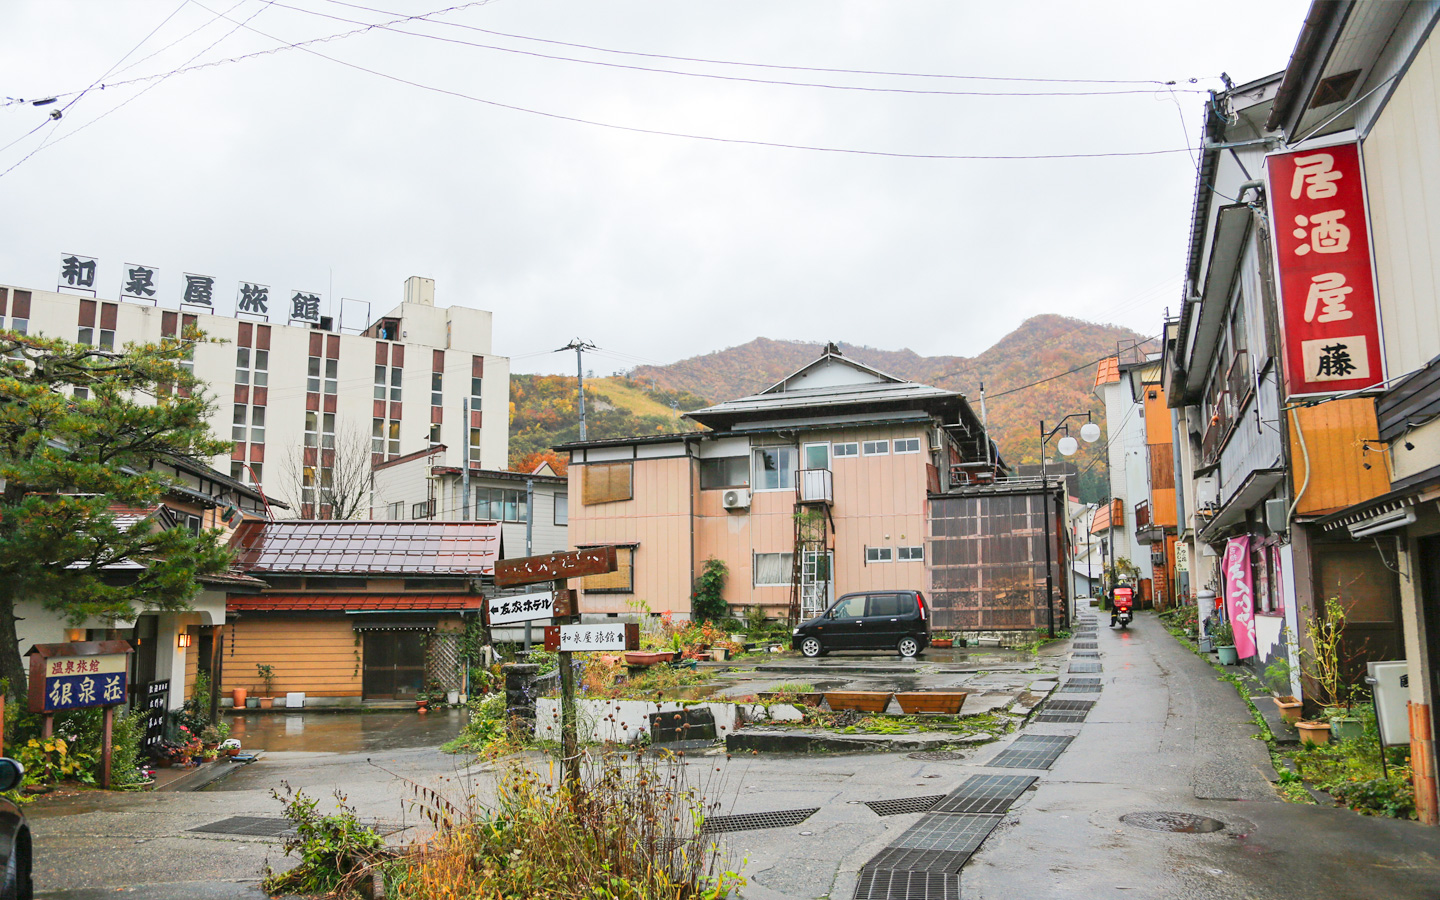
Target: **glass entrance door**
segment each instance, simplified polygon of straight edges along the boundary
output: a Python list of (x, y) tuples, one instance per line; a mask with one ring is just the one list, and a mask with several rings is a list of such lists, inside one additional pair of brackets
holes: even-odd
[(423, 688), (425, 673), (425, 659), (429, 633), (425, 631), (366, 631), (364, 635), (364, 655), (362, 679), (362, 700), (410, 700)]

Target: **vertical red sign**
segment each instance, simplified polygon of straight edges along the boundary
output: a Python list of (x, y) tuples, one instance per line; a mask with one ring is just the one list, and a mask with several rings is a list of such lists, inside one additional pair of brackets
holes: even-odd
[(1286, 385), (1289, 396), (1334, 394), (1369, 387), (1385, 381), (1385, 372), (1358, 145), (1353, 142), (1267, 156), (1268, 190), (1280, 287)]

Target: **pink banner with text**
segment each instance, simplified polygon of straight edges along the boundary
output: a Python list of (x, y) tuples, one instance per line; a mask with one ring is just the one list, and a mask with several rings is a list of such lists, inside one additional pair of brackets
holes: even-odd
[(1233, 629), (1237, 656), (1242, 659), (1255, 656), (1256, 650), (1253, 613), (1254, 609), (1252, 573), (1250, 563), (1250, 536), (1242, 536), (1230, 539), (1227, 544), (1222, 563), (1225, 587), (1225, 603)]

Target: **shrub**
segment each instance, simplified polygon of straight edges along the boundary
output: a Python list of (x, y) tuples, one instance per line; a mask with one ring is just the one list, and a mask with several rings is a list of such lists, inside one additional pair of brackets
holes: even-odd
[(705, 560), (702, 573), (696, 578), (692, 589), (691, 602), (692, 614), (696, 620), (704, 622), (720, 619), (727, 615), (728, 607), (723, 597), (723, 592), (728, 572), (726, 565), (723, 561), (713, 557)]
[(702, 831), (705, 814), (720, 805), (703, 789), (689, 784), (682, 760), (608, 753), (591, 766), (578, 786), (554, 786), (532, 771), (513, 766), (498, 781), (498, 802), (495, 810), (462, 811), (425, 789), (416, 790), (430, 805), (425, 817), (437, 826), (438, 836), (407, 858), (386, 864), (386, 896), (409, 900), (443, 897), (502, 898), (546, 898), (552, 900), (717, 900), (745, 882), (738, 875), (723, 870), (717, 846), (705, 843)]
[(318, 799), (309, 797), (282, 782), (283, 791), (271, 790), (272, 796), (282, 803), (284, 817), (294, 825), (296, 834), (284, 840), (285, 855), (298, 854), (301, 863), (285, 873), (277, 873), (267, 867), (261, 887), (269, 894), (297, 893), (318, 894), (339, 891), (364, 872), (365, 868), (383, 848), (383, 840), (377, 832), (361, 823), (354, 809), (346, 804), (346, 798), (339, 790), (335, 792), (338, 811), (325, 816), (317, 812)]
[(505, 695), (503, 691), (485, 695), (471, 700), (468, 705), (469, 720), (457, 737), (441, 747), (447, 752), (463, 752), (482, 753), (507, 737)]
[(745, 622), (747, 631), (753, 633), (763, 632), (768, 628), (768, 621), (763, 607), (757, 605), (747, 606), (744, 612)]

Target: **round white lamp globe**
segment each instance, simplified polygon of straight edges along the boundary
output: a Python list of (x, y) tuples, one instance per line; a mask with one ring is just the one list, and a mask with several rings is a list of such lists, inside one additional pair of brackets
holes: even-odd
[(1065, 456), (1073, 455), (1078, 449), (1078, 443), (1076, 439), (1067, 435), (1059, 440), (1057, 444), (1057, 448), (1060, 453)]
[(1100, 437), (1101, 431), (1098, 424), (1091, 422), (1087, 422), (1081, 427), (1080, 432), (1081, 438), (1088, 443), (1093, 443)]

